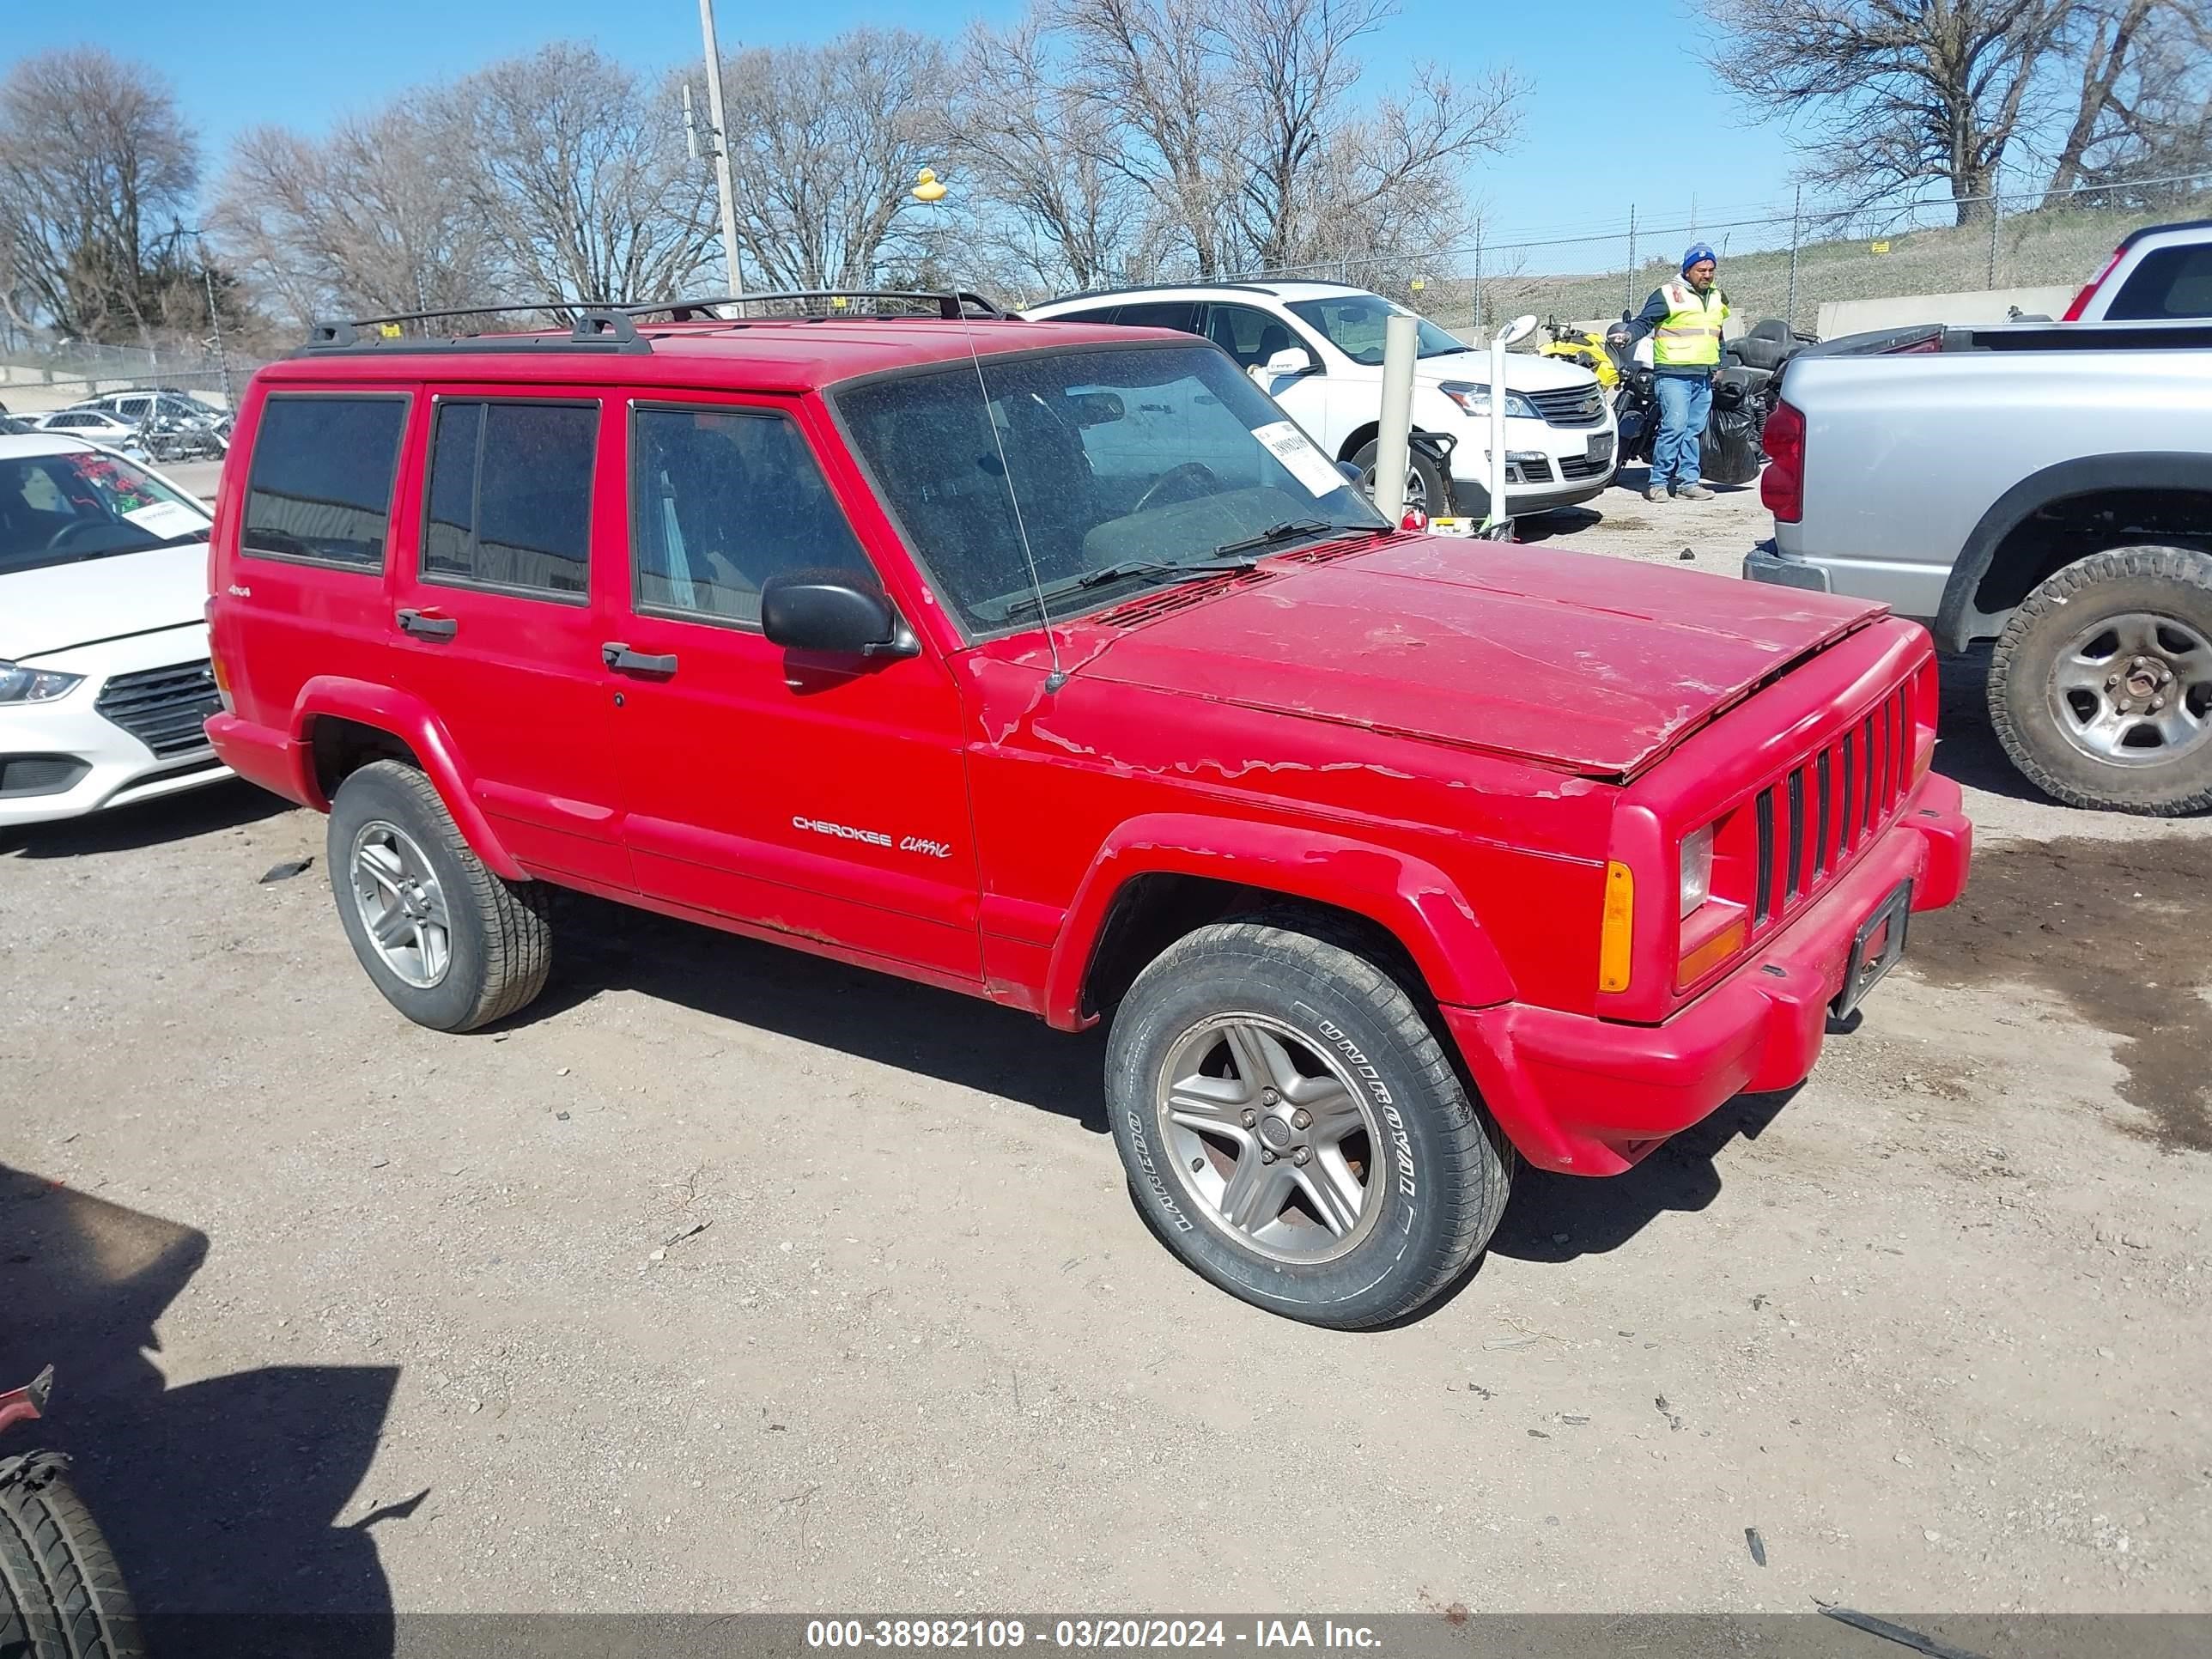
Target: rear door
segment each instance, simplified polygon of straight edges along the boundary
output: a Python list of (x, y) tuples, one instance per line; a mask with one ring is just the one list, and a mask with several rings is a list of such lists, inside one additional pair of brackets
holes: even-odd
[(519, 398), (494, 387), (441, 386), (417, 412), (416, 449), (427, 458), (419, 501), (396, 537), (391, 627), (400, 684), (422, 697), (449, 733), (463, 776), (512, 854), (533, 873), (620, 890), (635, 886), (616, 820), (619, 793), (610, 722), (611, 694), (599, 647), (609, 635), (605, 598), (593, 588), (593, 562), (620, 571), (623, 550), (605, 541), (594, 508), (621, 500), (620, 444), (601, 441), (606, 410), (597, 391), (549, 391)]
[[(948, 669), (934, 654), (873, 660), (817, 658), (772, 645), (760, 631), (760, 586), (778, 571), (832, 568), (872, 580), (875, 572), (836, 491), (865, 491), (821, 411), (790, 400), (687, 393), (640, 398), (627, 412), (630, 483), (627, 611), (611, 633), (623, 699), (614, 717), (624, 770), (624, 830), (644, 892), (935, 981), (971, 987), (981, 976), (976, 866), (969, 832), (961, 705)], [(820, 457), (842, 468), (834, 489)]]

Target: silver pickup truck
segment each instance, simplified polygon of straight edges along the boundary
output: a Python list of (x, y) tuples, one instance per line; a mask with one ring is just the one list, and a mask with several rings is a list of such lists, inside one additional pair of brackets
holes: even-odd
[(2073, 805), (2169, 816), (2212, 808), (2212, 322), (1928, 326), (1848, 337), (1806, 349), (1789, 362), (1766, 430), (1762, 498), (1775, 517), (1775, 538), (1747, 558), (1743, 574), (1753, 580), (1877, 599), (1930, 627), (1939, 648), (1955, 653), (1993, 640), (1986, 690), (1992, 723), (2012, 763), (2044, 792)]

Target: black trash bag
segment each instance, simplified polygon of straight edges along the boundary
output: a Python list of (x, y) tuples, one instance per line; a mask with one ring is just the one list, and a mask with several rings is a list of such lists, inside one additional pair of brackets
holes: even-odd
[(1759, 410), (1754, 402), (1746, 401), (1725, 410), (1716, 404), (1700, 440), (1700, 471), (1702, 482), (1739, 486), (1757, 477), (1761, 462)]

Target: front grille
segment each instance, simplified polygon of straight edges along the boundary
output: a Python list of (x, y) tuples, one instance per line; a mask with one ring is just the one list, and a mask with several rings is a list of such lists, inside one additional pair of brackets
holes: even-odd
[(1754, 802), (1755, 869), (1753, 927), (1790, 915), (1826, 887), (1889, 823), (1911, 786), (1915, 725), (1912, 682), (1908, 679), (1864, 718), (1760, 793)]
[(1513, 463), (1520, 471), (1522, 481), (1527, 483), (1548, 483), (1553, 480), (1549, 460), (1540, 457)]
[(208, 740), (203, 728), (204, 720), (220, 709), (220, 702), (208, 659), (112, 678), (106, 683), (94, 705), (96, 712), (147, 745), (157, 757), (169, 757), (206, 746)]
[(1604, 398), (1595, 383), (1587, 387), (1536, 391), (1523, 393), (1549, 425), (1569, 427), (1586, 427), (1601, 423), (1604, 415)]
[(1611, 465), (1610, 459), (1597, 459), (1585, 457), (1562, 457), (1559, 462), (1559, 470), (1562, 479), (1575, 480), (1602, 476)]

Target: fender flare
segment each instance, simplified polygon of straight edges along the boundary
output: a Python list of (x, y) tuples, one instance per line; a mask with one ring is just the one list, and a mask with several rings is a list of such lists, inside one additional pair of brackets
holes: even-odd
[(1406, 948), (1437, 1002), (1480, 1007), (1512, 1000), (1516, 992), (1502, 957), (1465, 897), (1443, 872), (1424, 860), (1384, 847), (1292, 826), (1183, 814), (1154, 814), (1126, 820), (1109, 836), (1084, 877), (1050, 950), (1042, 1010), (1048, 1024), (1075, 1030), (1088, 1023), (1081, 1006), (1083, 989), (1105, 921), (1118, 895), (1132, 878), (1147, 874), (1179, 874), (1236, 883), (1356, 913), (1385, 929)]
[(301, 757), (306, 787), (315, 805), (327, 811), (311, 762), (313, 721), (324, 716), (349, 720), (389, 733), (407, 743), (465, 840), (488, 868), (507, 880), (527, 880), (527, 874), (507, 852), (471, 792), (471, 775), (465, 769), (447, 732), (427, 703), (412, 694), (384, 684), (338, 676), (312, 677), (302, 687), (293, 709), (291, 735)]
[(1990, 637), (2002, 630), (2003, 613), (1982, 612), (1973, 599), (2004, 540), (2038, 511), (2068, 498), (2121, 489), (2206, 490), (2206, 458), (2201, 453), (2154, 451), (2079, 457), (2047, 466), (2014, 484), (1990, 506), (1966, 539), (1946, 582), (1934, 632), (1939, 647), (1954, 653), (1965, 650), (1975, 639)]

